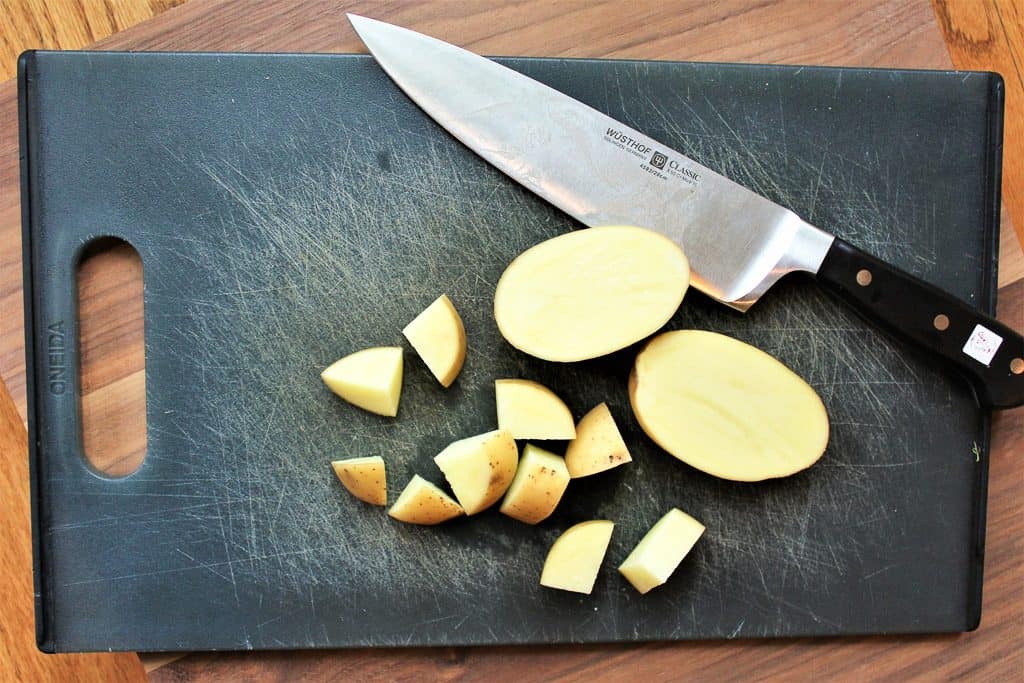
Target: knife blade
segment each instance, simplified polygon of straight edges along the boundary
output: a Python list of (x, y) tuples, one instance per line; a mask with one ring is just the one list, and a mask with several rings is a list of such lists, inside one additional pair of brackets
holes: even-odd
[(352, 26), (383, 70), (416, 104), (466, 146), (519, 183), (589, 227), (616, 224), (637, 225), (661, 232), (680, 244), (690, 261), (693, 285), (713, 299), (745, 312), (782, 276), (804, 270), (863, 315), (896, 336), (933, 353), (966, 377), (982, 406), (1004, 408), (1024, 404), (1024, 337), (948, 294), (803, 221), (797, 214), (755, 193), (644, 134), (552, 88), (486, 58), (423, 34), (349, 13)]

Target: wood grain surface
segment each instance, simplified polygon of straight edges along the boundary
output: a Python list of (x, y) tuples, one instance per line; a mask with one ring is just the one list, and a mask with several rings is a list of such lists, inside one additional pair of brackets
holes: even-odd
[[(542, 0), (418, 2), (228, 2), (224, 0), (193, 0), (150, 21), (100, 41), (95, 47), (109, 49), (147, 49), (365, 52), (342, 17), (348, 10), (405, 25), (486, 54), (700, 60), (928, 68), (950, 68), (950, 53), (958, 67), (1001, 71), (1008, 85), (1007, 136), (1022, 126), (1020, 2), (936, 1), (934, 9), (924, 0), (855, 0), (843, 2), (547, 2)], [(1018, 462), (1024, 447), (1024, 409), (999, 414), (994, 421), (983, 620), (979, 631), (961, 636), (659, 644), (632, 646), (407, 650), (359, 650), (332, 652), (193, 655), (158, 668), (150, 675), (159, 680), (213, 680), (221, 678), (362, 678), (577, 679), (582, 677), (740, 679), (776, 676), (800, 679), (829, 675), (852, 679), (970, 676), (988, 680), (1020, 678), (1024, 670), (1024, 482)], [(139, 275), (116, 254), (113, 265), (82, 276), (83, 304), (99, 320), (94, 341), (82, 341), (103, 358), (90, 370), (83, 407), (91, 402), (112, 414), (138, 403), (128, 397), (141, 386), (141, 355), (127, 351), (140, 340), (139, 315), (104, 319)], [(7, 382), (21, 415), (25, 415), (15, 90), (11, 82), (0, 85), (0, 339), (0, 377)], [(120, 3), (67, 0), (63, 3), (3, 0), (4, 55), (15, 54), (24, 46), (80, 47), (78, 39), (128, 25), (126, 19), (176, 2), (134, 0), (134, 15)], [(1024, 330), (1024, 257), (1009, 221), (1004, 218), (1000, 268), (1000, 319)], [(1024, 193), (1019, 133), (1006, 145), (1004, 196), (1023, 225), (1022, 209), (1014, 207)], [(142, 452), (137, 442), (123, 451), (106, 453), (105, 467), (125, 468)], [(87, 29), (47, 28), (46, 22), (93, 16), (102, 5), (107, 20), (86, 20)], [(4, 450), (5, 460), (24, 458), (24, 447)], [(36, 35), (40, 42), (17, 42)]]

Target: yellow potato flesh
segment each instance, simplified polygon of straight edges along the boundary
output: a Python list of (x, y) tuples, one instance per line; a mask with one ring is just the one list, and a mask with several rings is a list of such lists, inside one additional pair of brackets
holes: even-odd
[(460, 505), (439, 488), (418, 475), (414, 475), (387, 514), (402, 522), (423, 525), (436, 525), (465, 513)]
[(514, 478), (507, 492), (500, 508), (501, 513), (528, 524), (536, 524), (550, 516), (557, 506), (569, 484), (570, 478), (565, 461), (560, 457), (529, 443), (525, 448)]
[(656, 587), (665, 583), (704, 532), (705, 528), (702, 524), (677, 508), (673, 508), (652, 527), (618, 569), (641, 594), (646, 593)]
[(494, 314), (501, 333), (511, 345), (529, 354), (549, 361), (572, 362), (603, 356), (628, 346), (654, 333), (672, 317), (682, 301), (689, 282), (689, 267), (686, 257), (676, 244), (660, 234), (642, 228), (623, 226), (607, 226), (579, 230), (561, 235), (536, 245), (519, 255), (507, 268), (499, 280), (495, 293)]
[(404, 335), (442, 386), (447, 387), (453, 383), (461, 370), (466, 356), (466, 336), (462, 321), (450, 299), (445, 295), (441, 295), (402, 330)]
[(497, 502), (509, 487), (515, 475), (518, 462), (518, 450), (511, 434), (503, 429), (453, 442), (435, 457), (435, 462), (444, 474), (460, 504), (468, 515), (476, 514)]
[(565, 462), (571, 477), (576, 478), (591, 475), (631, 462), (631, 457), (609, 409), (605, 403), (601, 403), (584, 416), (576, 426), (576, 438), (568, 444), (565, 456)]
[(542, 586), (580, 593), (590, 594), (606, 552), (614, 526), (613, 522), (606, 520), (593, 520), (575, 525), (564, 532), (555, 542), (550, 549), (543, 568), (540, 582)]
[(355, 497), (368, 503), (381, 506), (386, 505), (387, 492), (386, 487), (386, 473), (384, 459), (378, 456), (332, 461), (331, 465), (336, 475), (345, 488)]
[(393, 417), (397, 414), (402, 385), (403, 360), (401, 347), (376, 347), (358, 351), (335, 362), (321, 373), (321, 378), (334, 393), (350, 403), (368, 411), (381, 415)]
[(731, 480), (754, 481), (787, 476), (809, 467), (820, 458), (828, 442), (829, 426), (825, 407), (814, 389), (773, 357), (741, 341), (717, 333), (689, 330), (664, 333), (651, 341), (637, 357), (630, 380), (629, 393), (634, 414), (647, 435), (675, 457), (708, 474)]
[(575, 438), (576, 432), (572, 415), (565, 403), (549, 389), (536, 382), (519, 379), (498, 379), (495, 383), (498, 428), (509, 430), (516, 439), (559, 440)]

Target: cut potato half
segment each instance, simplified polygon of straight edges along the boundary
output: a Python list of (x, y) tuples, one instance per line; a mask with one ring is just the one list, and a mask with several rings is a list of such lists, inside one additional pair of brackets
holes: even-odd
[(387, 492), (386, 485), (386, 472), (384, 460), (378, 456), (331, 461), (331, 465), (336, 475), (345, 488), (354, 496), (361, 500), (374, 505), (386, 505)]
[(549, 517), (556, 508), (569, 484), (570, 478), (564, 459), (532, 444), (528, 444), (524, 449), (514, 478), (507, 492), (500, 508), (501, 513), (528, 524), (536, 524)]
[(708, 474), (731, 480), (754, 481), (787, 476), (811, 466), (822, 456), (829, 438), (829, 423), (825, 407), (814, 389), (775, 358), (741, 341), (713, 332), (690, 330), (665, 333), (653, 339), (638, 355), (628, 385), (633, 412), (646, 434), (671, 455)]
[(564, 532), (555, 542), (550, 549), (543, 568), (540, 584), (547, 587), (587, 594), (591, 593), (608, 546), (615, 524), (607, 520), (593, 520), (575, 525)]
[(642, 595), (666, 582), (705, 531), (705, 527), (695, 519), (674, 507), (652, 527), (618, 569)]
[(460, 504), (468, 515), (476, 514), (497, 502), (506, 491), (514, 478), (518, 462), (518, 449), (512, 436), (507, 430), (498, 430), (453, 442), (433, 459), (444, 474)]
[(462, 507), (454, 500), (438, 487), (418, 475), (414, 475), (387, 514), (400, 521), (421, 525), (436, 525), (464, 514)]
[(442, 294), (402, 330), (404, 335), (441, 385), (447, 388), (453, 383), (461, 370), (465, 359), (467, 344), (463, 323), (453, 304), (447, 296)]
[(682, 301), (689, 283), (688, 261), (679, 246), (663, 235), (643, 228), (624, 226), (607, 226), (579, 230), (554, 237), (523, 252), (509, 265), (500, 278), (495, 293), (494, 312), (499, 331), (512, 346), (536, 357), (550, 361), (569, 362), (599, 357), (624, 348), (654, 333), (672, 317)]
[(403, 367), (403, 356), (401, 347), (374, 347), (355, 352), (335, 362), (321, 373), (321, 378), (334, 393), (350, 403), (366, 410), (380, 415), (392, 417), (397, 414), (402, 385)]
[(607, 405), (602, 402), (585, 415), (576, 426), (576, 438), (568, 444), (565, 456), (565, 463), (572, 478), (582, 477), (605, 471), (631, 461), (631, 456)]
[(577, 435), (572, 415), (565, 403), (548, 388), (536, 382), (522, 379), (500, 379), (495, 381), (495, 388), (498, 428), (509, 430), (515, 439), (559, 440), (572, 439)]

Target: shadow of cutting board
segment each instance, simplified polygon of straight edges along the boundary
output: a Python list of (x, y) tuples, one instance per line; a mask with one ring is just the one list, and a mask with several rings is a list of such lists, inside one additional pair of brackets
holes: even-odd
[[(485, 164), (422, 115), (365, 56), (69, 53), (33, 53), (21, 63), (27, 314), (39, 639), (44, 650), (179, 650), (595, 641), (947, 631), (973, 629), (979, 618), (989, 422), (961, 383), (880, 335), (798, 276), (784, 282), (745, 316), (692, 293), (668, 327), (709, 329), (731, 334), (776, 355), (816, 387), (830, 412), (833, 433), (828, 451), (813, 469), (785, 480), (751, 485), (714, 480), (665, 455), (642, 434), (630, 412), (624, 386), (635, 349), (579, 365), (551, 365), (516, 352), (501, 340), (490, 314), (494, 284), (506, 264), (525, 247), (577, 226)], [(993, 307), (1003, 89), (997, 75), (671, 63), (512, 59), (505, 62), (606, 112), (991, 313)], [(493, 379), (519, 376), (553, 387), (578, 415), (607, 400), (633, 452), (634, 464), (573, 483), (558, 513), (535, 529), (492, 512), (437, 528), (407, 527), (350, 498), (335, 481), (329, 459), (377, 454), (387, 459), (392, 499), (414, 472), (441, 481), (430, 458), (453, 439), (494, 428)], [(86, 245), (102, 236), (120, 236), (140, 251), (145, 271), (148, 454), (139, 472), (117, 481), (90, 472), (81, 454), (76, 378), (56, 393), (49, 347), (60, 333), (67, 367), (76, 367), (74, 266)], [(400, 328), (443, 291), (462, 312), (471, 346), (466, 365), (454, 388), (443, 391), (410, 351), (400, 415), (395, 421), (364, 413), (334, 398), (316, 377), (320, 369), (353, 349), (401, 342)], [(705, 522), (708, 532), (668, 585), (641, 597), (613, 571), (648, 527), (674, 504)], [(605, 566), (592, 596), (554, 592), (536, 585), (546, 550), (566, 525), (597, 516), (618, 523)]]

